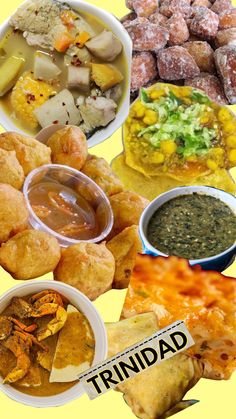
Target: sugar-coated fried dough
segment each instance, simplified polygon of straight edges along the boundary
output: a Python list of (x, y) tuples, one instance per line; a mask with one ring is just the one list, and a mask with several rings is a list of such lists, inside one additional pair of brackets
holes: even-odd
[(129, 191), (125, 191), (111, 197), (110, 201), (114, 216), (114, 223), (112, 232), (111, 236), (114, 237), (114, 235), (118, 234), (122, 231), (127, 227), (134, 225), (138, 225), (142, 213), (144, 209), (148, 206), (149, 202), (147, 199), (138, 194), (134, 192)]
[(36, 278), (41, 276), (54, 270), (60, 259), (61, 254), (60, 247), (56, 239), (44, 232), (35, 230), (26, 230), (16, 235), (0, 247), (0, 265), (16, 279), (25, 280)]
[(139, 235), (138, 230), (138, 226), (134, 225), (135, 226), (128, 227), (106, 244), (107, 248), (111, 251), (115, 259), (115, 274), (113, 284), (112, 283), (113, 288), (122, 289), (128, 287), (130, 277), (133, 271), (137, 255), (142, 252), (142, 244)]
[(29, 214), (26, 205), (24, 197), (22, 193), (11, 186), (6, 184), (0, 184), (0, 243), (7, 241), (11, 237), (20, 232), (28, 228), (28, 218)]
[(17, 133), (13, 132), (7, 132), (0, 134), (0, 148), (9, 151), (15, 151), (17, 159), (23, 168), (25, 176), (32, 170), (45, 164), (51, 163), (51, 152), (50, 148), (36, 140), (32, 138), (25, 137)]
[(0, 183), (10, 184), (12, 186), (17, 189), (21, 189), (22, 186), (24, 181), (24, 172), (22, 167), (16, 157), (16, 155), (15, 151), (7, 151), (3, 149), (0, 148)]
[(54, 133), (48, 140), (47, 145), (51, 148), (52, 152), (52, 162), (56, 164), (61, 164), (69, 166), (74, 168), (80, 170), (84, 164), (88, 155), (87, 142), (85, 134), (81, 131), (79, 127), (73, 126), (68, 126)]
[(81, 171), (95, 182), (106, 194), (106, 195), (111, 196), (118, 193), (123, 191), (123, 186), (119, 178), (115, 175), (110, 166), (106, 161), (106, 160), (100, 157), (94, 156), (89, 156), (81, 170)]
[(90, 300), (94, 300), (102, 294), (111, 289), (115, 270), (115, 261), (113, 255), (106, 247), (104, 243), (100, 244), (81, 242), (81, 243), (71, 246), (62, 251), (62, 257), (57, 267), (54, 272), (54, 279), (70, 285), (76, 288), (87, 296)]

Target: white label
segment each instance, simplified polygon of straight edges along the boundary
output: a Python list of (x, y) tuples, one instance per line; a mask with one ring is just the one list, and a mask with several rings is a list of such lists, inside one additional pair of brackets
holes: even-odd
[(178, 321), (157, 332), (151, 336), (119, 353), (111, 358), (106, 360), (83, 373), (78, 377), (85, 391), (91, 400), (101, 395), (114, 388), (121, 383), (131, 378), (153, 366), (157, 365), (194, 345), (194, 341), (183, 321)]

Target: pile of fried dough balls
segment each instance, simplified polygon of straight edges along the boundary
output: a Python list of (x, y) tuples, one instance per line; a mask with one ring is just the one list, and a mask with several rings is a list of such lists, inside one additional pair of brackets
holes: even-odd
[[(80, 129), (74, 126), (69, 126), (59, 130), (50, 137), (46, 145), (32, 138), (28, 138), (13, 132), (0, 134), (0, 264), (14, 279), (25, 280), (36, 278), (53, 271), (55, 279), (73, 286), (93, 300), (111, 288), (127, 288), (137, 254), (143, 251), (138, 233), (138, 225), (141, 214), (147, 205), (149, 201), (135, 193), (124, 190), (120, 181), (112, 171), (108, 163), (102, 158), (88, 154), (86, 138)], [(45, 232), (32, 229), (28, 223), (29, 214), (23, 194), (21, 190), (25, 178), (33, 169), (49, 163), (58, 164), (63, 164), (79, 170), (92, 179), (105, 193), (108, 197), (114, 214), (114, 226), (106, 242), (95, 244), (84, 241), (65, 249), (61, 249), (57, 240)]]

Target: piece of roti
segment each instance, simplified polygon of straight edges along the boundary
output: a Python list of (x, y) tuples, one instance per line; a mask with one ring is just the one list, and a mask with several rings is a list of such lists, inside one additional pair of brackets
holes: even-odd
[(72, 382), (78, 380), (78, 375), (88, 369), (89, 369), (93, 361), (95, 344), (94, 337), (91, 327), (86, 317), (72, 305), (68, 305), (67, 309), (68, 317), (64, 326), (60, 332), (54, 357), (49, 382)]

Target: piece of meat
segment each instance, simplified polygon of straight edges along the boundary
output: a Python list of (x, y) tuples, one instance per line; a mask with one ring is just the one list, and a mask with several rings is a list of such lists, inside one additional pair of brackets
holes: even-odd
[(201, 72), (206, 72), (213, 73), (215, 69), (214, 58), (214, 51), (208, 43), (204, 41), (189, 41), (182, 46), (186, 48), (195, 61), (199, 68)]
[(163, 0), (160, 7), (160, 13), (168, 17), (170, 17), (175, 13), (179, 12), (180, 13), (185, 17), (190, 17), (191, 13), (191, 11), (190, 0)]
[(148, 52), (140, 52), (142, 53), (137, 53), (133, 56), (132, 63), (131, 87), (131, 92), (133, 92), (139, 90), (142, 86), (146, 86), (151, 80), (155, 79), (158, 75), (156, 61), (152, 53)]
[(231, 0), (215, 0), (213, 6), (212, 4), (211, 10), (216, 13), (219, 14), (223, 13), (229, 10), (233, 9), (232, 3)]
[(228, 104), (228, 101), (226, 97), (222, 88), (222, 86), (218, 78), (214, 75), (205, 73), (201, 73), (200, 75), (194, 78), (185, 80), (185, 85), (187, 86), (191, 86), (195, 88), (203, 90), (212, 100), (223, 105)]
[(219, 19), (218, 15), (211, 10), (205, 7), (199, 7), (201, 6), (193, 8), (193, 17), (190, 24), (189, 29), (190, 27), (190, 32), (194, 35), (196, 35), (204, 40), (213, 38), (216, 36), (218, 29), (219, 23)]
[(224, 88), (225, 94), (231, 104), (236, 104), (236, 46), (232, 45), (227, 45), (217, 49), (215, 52), (215, 61), (218, 72), (223, 84)]
[(189, 36), (189, 32), (188, 27), (181, 13), (174, 13), (167, 22), (166, 24), (166, 28), (167, 28), (169, 33), (169, 37), (168, 44), (171, 46), (177, 45), (181, 45), (188, 40)]
[(67, 28), (63, 23), (61, 19), (61, 11), (70, 9), (68, 6), (58, 1), (44, 0), (39, 1), (35, 0), (28, 0), (27, 3), (22, 4), (15, 12), (10, 20), (10, 25), (22, 31), (26, 40), (29, 45), (37, 45), (43, 48), (53, 49), (55, 42), (63, 33), (67, 32)]
[(154, 24), (162, 26), (164, 26), (168, 19), (167, 17), (158, 12), (157, 12), (153, 14), (149, 17), (149, 21)]
[(227, 29), (229, 28), (236, 27), (236, 9), (233, 9), (233, 10), (226, 12), (219, 16), (219, 28), (222, 29)]
[(13, 315), (19, 317), (17, 318), (24, 319), (30, 317), (32, 308), (30, 304), (25, 301), (24, 299), (17, 297), (13, 297), (9, 306), (8, 309), (9, 314), (13, 316)]
[(91, 127), (91, 130), (101, 126), (105, 127), (113, 120), (115, 119), (116, 113), (117, 104), (113, 100), (102, 97), (98, 97), (96, 98), (87, 98), (82, 106), (80, 106), (80, 110), (83, 120), (86, 125)]
[(117, 56), (121, 53), (123, 47), (122, 44), (118, 38), (110, 31), (104, 30), (103, 32), (89, 40), (85, 44), (87, 48), (93, 55), (102, 60), (110, 62), (114, 61)]
[[(105, 92), (105, 96), (107, 99), (111, 99), (115, 102), (118, 103), (120, 99), (122, 96), (122, 88), (120, 84), (118, 84)], [(91, 96), (93, 96), (92, 94)]]
[(236, 27), (234, 28), (230, 28), (218, 31), (217, 35), (214, 41), (217, 48), (221, 47), (225, 45), (236, 45)]
[(192, 57), (186, 49), (180, 46), (174, 46), (176, 47), (171, 47), (167, 49), (160, 51), (157, 57), (157, 63), (159, 74), (162, 79), (169, 80), (176, 80), (195, 77), (201, 73), (196, 63)]
[(31, 365), (29, 370), (23, 379), (19, 380), (17, 383), (18, 386), (22, 387), (33, 388), (41, 386), (42, 383), (40, 371), (39, 367), (36, 365)]
[(151, 23), (147, 19), (141, 18), (137, 18), (136, 20), (132, 21), (125, 25), (125, 27), (129, 34), (133, 43), (133, 47), (134, 51), (151, 51), (156, 52), (161, 49), (165, 47), (169, 38), (168, 31), (164, 28), (155, 24)]

